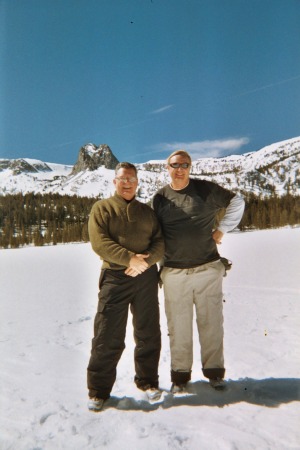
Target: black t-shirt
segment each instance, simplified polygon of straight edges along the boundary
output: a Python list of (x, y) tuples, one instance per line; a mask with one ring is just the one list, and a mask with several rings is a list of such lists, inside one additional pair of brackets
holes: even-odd
[(216, 244), (212, 237), (212, 232), (217, 212), (221, 209), (227, 207), (235, 194), (214, 183), (204, 180), (198, 180), (190, 179), (189, 185), (185, 188), (179, 191), (175, 191), (168, 185), (165, 186), (156, 193), (153, 200), (153, 207), (161, 224), (166, 246), (164, 260), (164, 266), (176, 268), (190, 268), (219, 259), (219, 255)]

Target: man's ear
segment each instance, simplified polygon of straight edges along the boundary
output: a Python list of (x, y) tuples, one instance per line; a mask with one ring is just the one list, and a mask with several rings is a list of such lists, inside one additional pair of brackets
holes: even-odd
[(113, 179), (113, 184), (116, 185), (116, 179)]

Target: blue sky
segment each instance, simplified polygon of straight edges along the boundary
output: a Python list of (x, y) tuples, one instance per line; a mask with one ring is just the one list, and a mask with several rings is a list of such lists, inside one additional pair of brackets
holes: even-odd
[(237, 154), (258, 150), (266, 145), (300, 135), (300, 0), (0, 0), (0, 53), (2, 62), (0, 72), (0, 158), (24, 157), (59, 163), (74, 164), (81, 146), (87, 143), (108, 144), (118, 159), (139, 163), (154, 159), (165, 159), (171, 151), (180, 148), (190, 151), (194, 158)]

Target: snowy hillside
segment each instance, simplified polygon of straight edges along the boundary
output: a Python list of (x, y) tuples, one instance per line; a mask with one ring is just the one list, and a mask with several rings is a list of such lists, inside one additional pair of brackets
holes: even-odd
[[(294, 195), (300, 195), (300, 137), (291, 139), (270, 145), (258, 151), (241, 155), (235, 155), (222, 158), (205, 158), (194, 161), (191, 174), (194, 178), (202, 178), (211, 180), (235, 191), (245, 191), (265, 195), (275, 192), (280, 196), (288, 192)], [(112, 182), (114, 175), (114, 171), (106, 168), (102, 165), (95, 170), (84, 169), (74, 173), (73, 166), (62, 165), (33, 160), (27, 158), (16, 160), (0, 160), (0, 195), (32, 192), (37, 193), (54, 193), (93, 197), (108, 197), (114, 190)], [(168, 178), (164, 161), (150, 161), (143, 164), (138, 164), (140, 181), (138, 195), (143, 201), (148, 201), (161, 186), (168, 182)]]
[(86, 372), (93, 329), (93, 320), (97, 305), (97, 288), (99, 272), (99, 259), (88, 244), (80, 244), (37, 247), (0, 251), (0, 281), (1, 289), (0, 318), (0, 446), (1, 450), (88, 450), (97, 449), (118, 450), (300, 450), (300, 356), (299, 351), (300, 329), (299, 277), (300, 255), (300, 227), (273, 230), (228, 234), (221, 245), (222, 254), (233, 260), (233, 267), (224, 281), (225, 358), (228, 387), (224, 392), (214, 391), (203, 378), (195, 323), (194, 332), (194, 363), (190, 388), (191, 396), (174, 398), (168, 391), (170, 387), (170, 360), (163, 294), (160, 289), (162, 348), (159, 370), (160, 386), (166, 391), (161, 403), (149, 404), (133, 382), (133, 343), (131, 317), (128, 323), (126, 347), (118, 367), (117, 380), (110, 399), (102, 412), (95, 414), (87, 410)]

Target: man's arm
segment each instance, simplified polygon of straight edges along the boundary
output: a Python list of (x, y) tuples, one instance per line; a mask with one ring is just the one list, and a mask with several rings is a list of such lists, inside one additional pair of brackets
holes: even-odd
[(103, 259), (116, 264), (123, 266), (128, 267), (130, 260), (135, 254), (119, 244), (112, 239), (109, 235), (105, 218), (103, 217), (99, 206), (95, 205), (92, 209), (89, 220), (88, 225), (89, 236), (92, 247), (96, 254), (97, 254)]
[[(147, 258), (147, 263), (151, 266), (162, 259), (164, 254), (164, 241), (159, 223), (155, 215), (152, 215), (153, 229), (151, 243), (147, 251), (149, 258)], [(130, 267), (125, 270), (125, 272), (127, 275), (135, 277), (140, 273)], [(142, 254), (138, 256), (143, 256)]]
[(230, 201), (229, 205), (226, 209), (225, 214), (220, 223), (217, 229), (213, 233), (213, 238), (217, 244), (220, 244), (223, 236), (226, 233), (233, 230), (240, 222), (242, 218), (244, 210), (245, 204), (243, 197), (239, 194), (236, 194)]
[(149, 255), (149, 259), (148, 257), (147, 261), (149, 265), (150, 266), (156, 263), (162, 259), (164, 255), (165, 246), (164, 245), (164, 240), (162, 234), (161, 228), (157, 218), (156, 217), (153, 212), (153, 230), (151, 239), (151, 243), (148, 249), (147, 248), (147, 252)]

